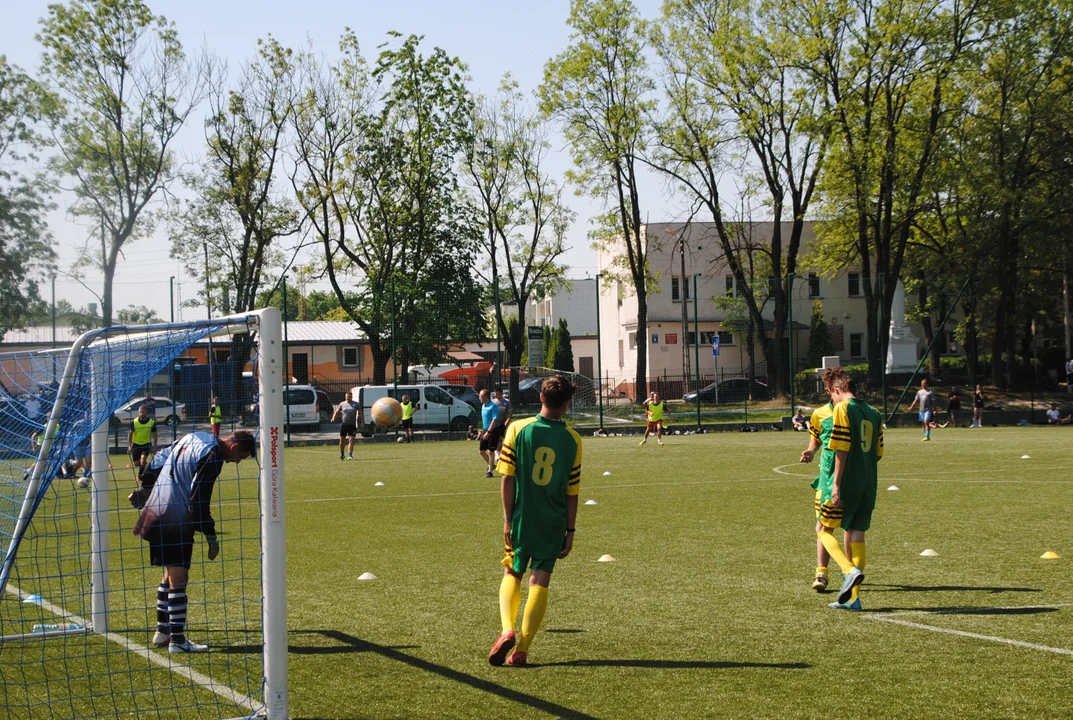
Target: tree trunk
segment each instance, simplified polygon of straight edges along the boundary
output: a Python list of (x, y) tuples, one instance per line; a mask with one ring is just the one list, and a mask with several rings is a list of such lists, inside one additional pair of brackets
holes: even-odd
[[(647, 398), (647, 349), (648, 345), (647, 326), (647, 304), (646, 289), (643, 284), (637, 288), (638, 309), (637, 314), (637, 353), (635, 391), (635, 400), (640, 402)], [(699, 343), (699, 337), (694, 340)]]
[(391, 358), (390, 348), (382, 345), (379, 336), (370, 338), (370, 344), (372, 356), (373, 368), (373, 385), (386, 385), (386, 367)]

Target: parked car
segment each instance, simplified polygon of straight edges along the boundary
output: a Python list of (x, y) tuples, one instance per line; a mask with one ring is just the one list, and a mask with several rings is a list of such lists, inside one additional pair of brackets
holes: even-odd
[[(186, 405), (182, 403), (176, 403), (165, 397), (154, 396), (155, 406), (154, 418), (158, 425), (164, 425), (186, 421)], [(121, 425), (128, 425), (138, 414), (138, 409), (145, 401), (145, 397), (137, 397), (113, 412), (113, 418)]]
[(439, 385), (438, 387), (458, 399), (468, 404), (475, 410), (479, 412), (481, 405), (479, 396), (476, 390), (470, 386), (466, 385)]
[(287, 424), (293, 429), (299, 426), (304, 426), (313, 431), (319, 431), (321, 423), (321, 411), (330, 411), (331, 404), (326, 393), (310, 385), (298, 385), (292, 384), (287, 387), (284, 399), (284, 403), (287, 409)]
[[(730, 378), (712, 383), (700, 390), (700, 403), (707, 404), (739, 403), (749, 398), (749, 378)], [(754, 379), (752, 387), (752, 400), (770, 399), (770, 390), (765, 383)], [(683, 401), (688, 404), (697, 402), (697, 392), (690, 392), (683, 395)]]
[(478, 425), (479, 419), (477, 410), (468, 403), (447, 392), (442, 386), (428, 385), (399, 385), (397, 386), (365, 386), (355, 387), (352, 391), (356, 400), (363, 409), (363, 415), (366, 421), (362, 432), (365, 437), (371, 437), (376, 426), (371, 422), (371, 409), (374, 402), (382, 397), (392, 397), (399, 400), (406, 394), (418, 408), (413, 418), (414, 429), (437, 429), (464, 432), (470, 424)]

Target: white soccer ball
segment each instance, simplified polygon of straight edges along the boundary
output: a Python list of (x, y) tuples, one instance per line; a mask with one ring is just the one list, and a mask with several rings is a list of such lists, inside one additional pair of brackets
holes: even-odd
[(75, 482), (79, 487), (84, 489), (89, 487), (90, 482), (89, 478), (81, 477)]
[(403, 436), (401, 436), (397, 438), (397, 443), (404, 443), (405, 441), (405, 437)]

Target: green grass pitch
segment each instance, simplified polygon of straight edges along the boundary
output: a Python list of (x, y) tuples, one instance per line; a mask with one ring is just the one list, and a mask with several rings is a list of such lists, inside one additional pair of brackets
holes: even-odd
[[(1073, 715), (1073, 696), (1068, 691), (1073, 649), (1070, 434), (1060, 427), (937, 431), (926, 445), (913, 430), (888, 431), (873, 529), (869, 533), (863, 616), (826, 609), (832, 595), (819, 596), (809, 588), (815, 560), (810, 468), (795, 463), (808, 438), (800, 433), (726, 434), (668, 438), (665, 448), (627, 438), (586, 438), (581, 500), (595, 499), (597, 506), (580, 506), (574, 554), (556, 567), (545, 624), (530, 649), (531, 669), (491, 668), (485, 658), (499, 628), (497, 603), (501, 522), (497, 480), (484, 480), (475, 442), (363, 446), (355, 463), (340, 463), (333, 447), (288, 450), (290, 666), (293, 715), (298, 718), (589, 717), (599, 718), (800, 717), (1057, 717)], [(1049, 549), (1066, 556), (1058, 561), (1039, 559)], [(358, 582), (366, 570), (380, 579)], [(618, 562), (595, 562), (607, 552)], [(919, 557), (926, 547), (940, 556)]]
[[(816, 468), (796, 463), (808, 437), (799, 432), (731, 433), (668, 437), (666, 446), (637, 446), (637, 438), (585, 438), (583, 477), (579, 513), (574, 553), (555, 568), (546, 619), (530, 650), (530, 669), (491, 668), (485, 657), (499, 630), (497, 591), (502, 570), (499, 480), (486, 480), (475, 442), (376, 444), (357, 448), (357, 462), (340, 462), (333, 446), (287, 449), (290, 712), (298, 719), (417, 718), (952, 718), (1071, 717), (1070, 669), (1073, 657), (1072, 437), (1066, 427), (935, 430), (932, 443), (921, 443), (919, 430), (888, 430), (860, 615), (827, 609), (834, 593), (819, 596), (810, 589), (815, 559), (811, 480)], [(225, 562), (202, 564), (203, 542), (195, 548), (189, 636), (216, 644), (210, 654), (176, 660), (243, 692), (259, 677), (258, 639), (222, 629), (225, 617), (258, 612), (256, 525), (248, 520), (254, 486), (223, 482), (217, 489)], [(215, 717), (220, 705), (203, 690), (175, 690), (168, 669), (149, 665), (95, 636), (0, 647), (3, 702), (19, 704), (19, 682), (34, 680), (34, 663), (71, 649), (95, 688), (68, 681), (80, 713), (143, 717)], [(113, 565), (130, 584), (113, 595), (113, 629), (144, 645), (152, 618), (146, 595), (157, 571), (143, 568), (144, 548), (128, 534), (134, 511), (118, 506)], [(41, 704), (33, 716), (49, 717), (43, 687), (31, 687)], [(10, 595), (0, 601), (0, 621), (17, 601)], [(121, 476), (115, 501), (123, 503), (129, 479)], [(185, 707), (160, 711), (156, 697)], [(363, 571), (377, 575), (376, 581), (357, 581)], [(1063, 559), (1039, 559), (1051, 549)], [(606, 552), (616, 563), (596, 562)], [(239, 501), (248, 505), (239, 524)], [(928, 547), (940, 556), (919, 556)]]

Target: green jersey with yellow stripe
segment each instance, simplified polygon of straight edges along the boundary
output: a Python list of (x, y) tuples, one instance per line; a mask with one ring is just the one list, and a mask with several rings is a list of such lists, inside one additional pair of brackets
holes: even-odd
[(884, 444), (882, 418), (879, 412), (866, 403), (856, 398), (848, 398), (834, 407), (832, 434), (827, 444), (831, 451), (847, 451), (841, 486), (844, 493), (847, 489), (857, 486), (874, 489), (878, 481), (878, 461), (883, 455)]
[(833, 425), (834, 406), (830, 402), (814, 411), (810, 419), (810, 434), (819, 444), (819, 474), (812, 484), (813, 488), (819, 491), (819, 499), (821, 503), (830, 497), (833, 475), (835, 453), (827, 447), (830, 441)]
[(535, 559), (557, 558), (562, 550), (567, 526), (567, 496), (579, 494), (582, 457), (582, 444), (580, 436), (561, 421), (552, 420), (538, 416), (509, 424), (496, 471), (515, 478), (515, 493), (511, 526), (511, 537), (513, 549)]

